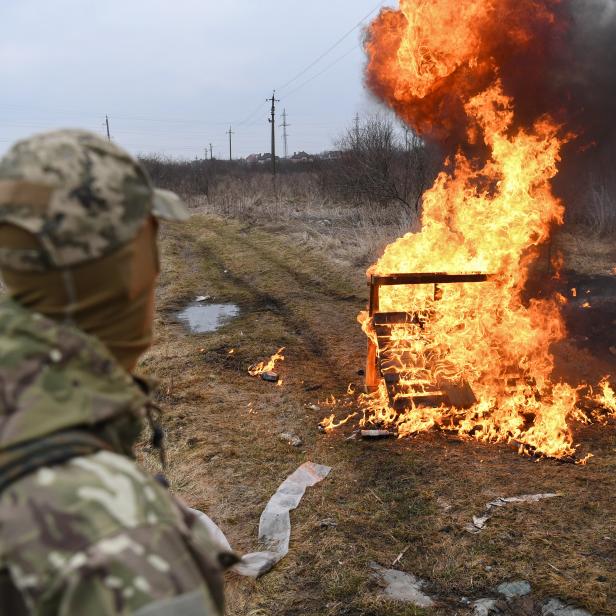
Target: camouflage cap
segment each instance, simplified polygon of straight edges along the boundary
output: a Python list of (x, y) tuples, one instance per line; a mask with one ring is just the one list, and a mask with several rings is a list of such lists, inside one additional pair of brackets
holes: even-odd
[(171, 192), (154, 188), (145, 170), (138, 161), (116, 145), (93, 133), (79, 130), (63, 130), (34, 136), (14, 145), (0, 161), (0, 226), (4, 223), (22, 228), (37, 238), (41, 249), (0, 246), (0, 266), (21, 271), (42, 271), (73, 266), (105, 256), (134, 238), (149, 215), (166, 220), (184, 221), (189, 217), (186, 207), (179, 197)]

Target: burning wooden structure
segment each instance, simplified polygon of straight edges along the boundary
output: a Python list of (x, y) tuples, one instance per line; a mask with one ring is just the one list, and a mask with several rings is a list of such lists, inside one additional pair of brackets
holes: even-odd
[(391, 408), (397, 411), (405, 411), (410, 405), (419, 406), (471, 408), (477, 401), (470, 385), (466, 381), (458, 382), (442, 378), (435, 382), (406, 380), (404, 371), (410, 366), (416, 367), (418, 356), (417, 351), (410, 346), (412, 339), (406, 335), (403, 341), (403, 346), (392, 345), (392, 332), (394, 328), (412, 326), (418, 334), (412, 338), (421, 345), (421, 333), (426, 322), (430, 317), (429, 313), (407, 312), (381, 312), (380, 307), (380, 291), (383, 286), (422, 285), (434, 285), (434, 302), (442, 300), (445, 285), (467, 283), (480, 283), (488, 281), (490, 277), (487, 273), (416, 273), (381, 275), (372, 275), (369, 282), (370, 290), (369, 310), (370, 326), (376, 335), (369, 338), (365, 381), (367, 392), (372, 393), (377, 391), (381, 380), (385, 381)]

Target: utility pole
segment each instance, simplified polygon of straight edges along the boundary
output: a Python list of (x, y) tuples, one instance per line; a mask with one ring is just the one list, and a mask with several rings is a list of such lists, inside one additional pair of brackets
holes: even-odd
[(271, 124), (271, 149), (272, 165), (273, 175), (276, 176), (276, 164), (275, 143), (276, 145), (275, 136), (275, 111), (276, 113), (275, 104), (277, 102), (281, 102), (275, 98), (275, 89), (271, 99), (266, 99), (267, 102), (271, 102), (271, 118), (268, 120)]
[(360, 116), (358, 112), (355, 117), (355, 139), (356, 147), (360, 146), (359, 145), (360, 137)]
[(213, 160), (213, 146), (210, 142), (209, 146), (210, 154), (210, 160)]
[(287, 159), (288, 157), (288, 135), (287, 128), (291, 126), (291, 125), (287, 123), (287, 119), (286, 108), (283, 111), (283, 122), (281, 126), (283, 127), (284, 152), (284, 158)]
[(235, 133), (232, 131), (232, 127), (230, 126), (229, 130), (227, 133), (229, 136), (229, 161), (232, 161), (232, 135)]
[(109, 119), (107, 114), (105, 119), (106, 125), (106, 129), (108, 141), (111, 141), (110, 132)]

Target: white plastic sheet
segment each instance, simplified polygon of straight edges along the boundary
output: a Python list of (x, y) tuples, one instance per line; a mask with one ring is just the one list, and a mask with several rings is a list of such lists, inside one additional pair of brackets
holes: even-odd
[(388, 599), (412, 604), (417, 607), (424, 608), (432, 607), (435, 605), (433, 600), (421, 590), (425, 586), (425, 582), (411, 574), (392, 569), (386, 569), (375, 563), (371, 563), (370, 567), (374, 572), (371, 576), (384, 587), (383, 596)]
[(524, 495), (520, 496), (496, 499), (487, 504), (484, 513), (479, 516), (473, 516), (473, 522), (467, 525), (464, 529), (471, 533), (476, 534), (481, 532), (485, 527), (488, 521), (494, 514), (496, 509), (504, 507), (510, 504), (521, 503), (532, 503), (541, 501), (541, 500), (554, 498), (563, 496), (559, 494), (547, 493), (546, 494)]
[[(283, 482), (267, 504), (260, 518), (259, 533), (258, 537), (267, 551), (251, 553), (243, 556), (240, 562), (231, 569), (242, 576), (257, 578), (270, 571), (288, 553), (291, 532), (290, 511), (297, 508), (303, 497), (307, 488), (316, 485), (329, 475), (332, 468), (325, 466), (308, 462), (302, 465)], [(214, 542), (218, 544), (224, 551), (233, 551), (226, 537), (219, 527), (205, 514), (196, 510), (192, 510), (207, 527)]]

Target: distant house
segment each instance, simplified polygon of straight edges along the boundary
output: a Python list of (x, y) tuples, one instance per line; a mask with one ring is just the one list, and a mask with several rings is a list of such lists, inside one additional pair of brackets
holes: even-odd
[[(252, 154), (247, 157), (246, 162), (250, 164), (265, 164), (271, 162), (271, 154), (267, 153), (263, 154), (259, 153), (260, 154)], [(279, 160), (279, 158), (277, 155), (276, 159)]]
[(343, 157), (343, 152), (335, 150), (331, 150), (333, 151), (326, 151), (319, 155), (319, 158), (323, 160), (337, 160)]
[(301, 152), (295, 152), (290, 158), (291, 161), (295, 163), (306, 162), (312, 162), (314, 159), (314, 157), (303, 151), (299, 151)]

